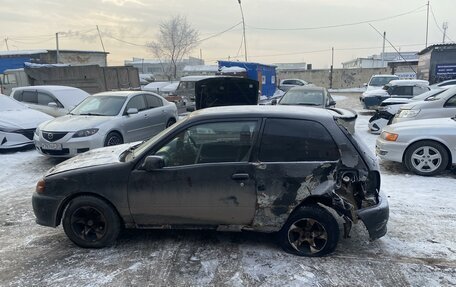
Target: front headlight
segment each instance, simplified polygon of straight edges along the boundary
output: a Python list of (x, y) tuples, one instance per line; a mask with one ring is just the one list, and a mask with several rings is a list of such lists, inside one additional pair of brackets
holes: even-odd
[(90, 136), (95, 134), (97, 133), (99, 129), (95, 128), (91, 128), (93, 129), (86, 129), (77, 131), (73, 136), (73, 138), (84, 137)]
[(381, 134), (381, 138), (388, 141), (396, 141), (398, 137), (398, 134), (386, 132), (387, 131), (383, 131)]
[(417, 116), (420, 111), (421, 110), (401, 110), (399, 114), (398, 113), (398, 118), (411, 118)]

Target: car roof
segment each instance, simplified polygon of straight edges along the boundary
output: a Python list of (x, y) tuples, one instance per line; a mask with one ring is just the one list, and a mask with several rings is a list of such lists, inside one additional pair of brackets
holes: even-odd
[(158, 96), (158, 95), (152, 92), (146, 91), (105, 91), (107, 92), (102, 92), (94, 94), (93, 96), (112, 96), (127, 97), (142, 94), (150, 94)]
[(298, 87), (293, 87), (288, 90), (295, 90), (302, 91), (306, 90), (319, 91), (324, 91), (325, 89), (326, 88), (315, 86), (296, 86)]
[(429, 84), (429, 82), (424, 80), (392, 80), (386, 85), (396, 85), (400, 86), (413, 85), (423, 85), (428, 86)]
[(34, 86), (28, 86), (12, 88), (15, 90), (36, 90), (38, 89), (52, 91), (71, 90), (82, 90), (80, 89), (75, 87), (56, 85), (38, 85)]
[(282, 106), (276, 105), (272, 106), (266, 105), (246, 105), (244, 106), (231, 106), (213, 107), (195, 111), (189, 115), (189, 119), (200, 119), (204, 118), (211, 119), (225, 119), (231, 117), (253, 118), (264, 117), (277, 117), (284, 118), (307, 119), (313, 119), (319, 121), (326, 121), (334, 118), (335, 114), (330, 112), (330, 110), (312, 107), (296, 106)]
[(375, 74), (377, 75), (372, 75), (371, 78), (378, 77), (395, 77), (400, 78), (396, 75), (390, 74)]

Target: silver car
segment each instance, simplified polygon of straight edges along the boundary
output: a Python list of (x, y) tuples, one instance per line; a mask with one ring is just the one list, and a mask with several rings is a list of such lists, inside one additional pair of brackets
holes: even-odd
[(38, 111), (33, 110), (11, 98), (5, 95), (0, 94), (0, 150), (13, 149), (33, 145), (33, 135), (37, 126), (42, 123), (53, 118), (53, 117)]
[(34, 139), (36, 149), (41, 153), (48, 156), (63, 157), (70, 157), (95, 148), (148, 139), (176, 122), (178, 116), (175, 104), (169, 102), (157, 94), (139, 91), (123, 91), (121, 92), (103, 92), (87, 98), (67, 115), (46, 122), (40, 125), (35, 132)]
[(384, 160), (397, 162), (401, 162), (411, 171), (419, 175), (434, 175), (456, 164), (456, 118), (438, 118), (422, 120), (411, 121), (389, 125), (384, 127), (381, 134), (376, 141), (376, 152), (379, 157)]
[(414, 120), (436, 118), (452, 117), (456, 115), (456, 87), (451, 87), (445, 91), (432, 97), (430, 97), (422, 101), (413, 102), (402, 106), (392, 121), (392, 123), (396, 123)]
[(80, 89), (66, 86), (44, 85), (40, 86), (31, 86), (14, 88), (10, 96), (16, 100), (25, 104), (31, 108), (45, 113), (55, 117), (66, 115), (76, 106), (89, 96), (91, 95)]

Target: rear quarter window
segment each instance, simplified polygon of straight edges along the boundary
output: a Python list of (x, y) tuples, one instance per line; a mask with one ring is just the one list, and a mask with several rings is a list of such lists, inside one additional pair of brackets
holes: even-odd
[(259, 160), (265, 162), (285, 162), (308, 161), (334, 161), (340, 158), (338, 147), (329, 133), (324, 126), (317, 122), (304, 120), (290, 119), (268, 119), (264, 129), (259, 152)]

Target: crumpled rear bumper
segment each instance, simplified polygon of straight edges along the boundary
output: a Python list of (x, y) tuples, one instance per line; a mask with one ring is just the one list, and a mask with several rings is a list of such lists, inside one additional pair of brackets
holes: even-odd
[(357, 211), (358, 216), (363, 222), (367, 229), (371, 240), (377, 239), (385, 235), (387, 231), (387, 224), (389, 217), (389, 205), (385, 194), (380, 190), (379, 197), (379, 203), (376, 205), (364, 208)]

